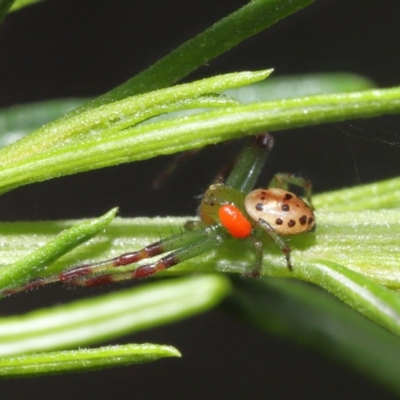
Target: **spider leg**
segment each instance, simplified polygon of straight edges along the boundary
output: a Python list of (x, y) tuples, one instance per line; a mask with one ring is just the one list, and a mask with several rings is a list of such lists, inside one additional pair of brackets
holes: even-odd
[(186, 151), (182, 153), (177, 154), (169, 165), (153, 180), (152, 184), (152, 188), (157, 190), (163, 185), (166, 180), (170, 178), (170, 177), (180, 165), (205, 148), (204, 148), (199, 148)]
[(263, 134), (256, 135), (254, 139), (250, 141), (244, 149), (239, 155), (225, 183), (225, 185), (243, 192), (248, 192), (253, 188), (258, 178), (267, 157), (273, 146), (273, 137), (266, 133), (261, 133)]
[(68, 284), (80, 286), (95, 286), (109, 283), (125, 281), (126, 280), (146, 278), (150, 276), (174, 266), (182, 262), (198, 256), (213, 249), (223, 240), (221, 236), (219, 236), (214, 228), (210, 227), (205, 230), (205, 235), (195, 243), (180, 248), (152, 263), (138, 266), (140, 267), (133, 266), (129, 268), (125, 268), (120, 272), (116, 270), (97, 275), (81, 276), (67, 281)]
[(288, 173), (279, 173), (275, 174), (270, 183), (269, 186), (270, 187), (278, 188), (287, 190), (289, 185), (294, 185), (299, 187), (303, 189), (305, 197), (309, 205), (313, 209), (311, 198), (312, 198), (312, 182), (302, 177), (298, 176)]
[(271, 225), (266, 221), (262, 219), (259, 219), (257, 223), (260, 228), (261, 228), (269, 234), (276, 244), (284, 254), (286, 258), (287, 268), (291, 271), (293, 270), (291, 262), (290, 255), (291, 250), (289, 246), (285, 243), (284, 239), (278, 234), (275, 231)]
[[(97, 285), (122, 280), (148, 277), (159, 271), (169, 268), (181, 262), (194, 257), (215, 247), (221, 240), (216, 228), (212, 227), (205, 227), (202, 223), (194, 221), (188, 221), (184, 232), (153, 243), (136, 251), (126, 253), (114, 258), (97, 262), (84, 264), (73, 267), (58, 274), (47, 277), (35, 279), (20, 287), (3, 290), (0, 294), (7, 295), (34, 288), (48, 284), (58, 282), (68, 283), (66, 284), (84, 286)], [(163, 253), (170, 253), (156, 262), (136, 267), (139, 261), (152, 258)], [(119, 267), (123, 269), (119, 275), (118, 271)], [(127, 270), (128, 265), (132, 267)]]
[(264, 251), (263, 250), (263, 246), (262, 242), (254, 238), (253, 243), (253, 244), (255, 252), (255, 258), (253, 267), (250, 274), (250, 277), (257, 278), (261, 277), (260, 276), (262, 265), (263, 255)]
[(171, 236), (153, 243), (133, 252), (128, 252), (111, 259), (98, 262), (85, 264), (75, 267), (73, 267), (59, 274), (60, 281), (70, 281), (83, 276), (98, 274), (109, 269), (127, 266), (128, 265), (135, 264), (142, 260), (151, 258), (158, 255), (175, 250), (181, 247), (189, 246), (202, 238), (207, 233), (202, 224), (201, 226), (196, 226), (197, 229), (185, 228), (183, 233)]

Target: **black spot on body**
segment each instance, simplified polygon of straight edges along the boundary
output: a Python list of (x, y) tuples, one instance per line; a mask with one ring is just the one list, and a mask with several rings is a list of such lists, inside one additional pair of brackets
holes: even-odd
[(286, 193), (284, 197), (287, 201), (288, 200), (292, 199), (293, 196), (289, 193)]
[(284, 204), (281, 206), (282, 210), (283, 211), (288, 212), (290, 210), (290, 206), (288, 204)]
[(305, 225), (307, 222), (307, 217), (308, 216), (304, 215), (300, 217), (299, 220), (299, 221), (301, 225)]
[(257, 203), (255, 207), (257, 211), (262, 211), (263, 209), (263, 204), (261, 203)]
[(277, 226), (278, 225), (282, 225), (283, 224), (283, 220), (279, 218), (277, 218), (275, 222)]
[(288, 225), (287, 223), (288, 227), (289, 227), (291, 228), (295, 226), (296, 224), (296, 223), (292, 218), (290, 221), (289, 219)]

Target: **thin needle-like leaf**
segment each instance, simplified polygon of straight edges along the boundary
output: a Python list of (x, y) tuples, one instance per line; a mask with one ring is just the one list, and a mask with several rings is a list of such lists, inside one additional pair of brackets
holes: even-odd
[(2, 23), (5, 17), (9, 11), (15, 0), (0, 0), (0, 24)]
[[(46, 135), (40, 135), (33, 139), (27, 138), (14, 146), (0, 151), (0, 162), (4, 159), (3, 167), (0, 173), (0, 192), (4, 192), (24, 184), (64, 175), (152, 157), (200, 147), (213, 143), (259, 132), (265, 130), (279, 130), (300, 126), (400, 112), (400, 88), (393, 88), (350, 93), (322, 95), (226, 107), (218, 110), (183, 117), (143, 124), (130, 128), (114, 130), (109, 117), (113, 115), (118, 124), (124, 115), (121, 108), (116, 108), (116, 103), (102, 107), (108, 110), (103, 116), (102, 110), (90, 111), (92, 125), (82, 114), (70, 119), (64, 128), (68, 131), (62, 135), (79, 134), (79, 127), (95, 129), (93, 123), (97, 122), (100, 130), (91, 134), (54, 146), (57, 135), (50, 134), (50, 143), (46, 146)], [(42, 138), (38, 149), (34, 147), (29, 156), (23, 151), (33, 143), (29, 141)], [(249, 73), (249, 79), (261, 78), (270, 72)], [(127, 107), (138, 108), (133, 98), (122, 102)], [(200, 82), (183, 86), (187, 88), (198, 88)], [(177, 87), (168, 92), (178, 91), (182, 89)]]
[(5, 268), (0, 269), (0, 289), (3, 290), (12, 287), (18, 286), (28, 281), (45, 269), (61, 256), (70, 251), (75, 247), (93, 237), (106, 227), (113, 219), (118, 209), (113, 209), (99, 218), (79, 223), (62, 232), (56, 237), (43, 246), (38, 251), (34, 251)]
[(179, 351), (172, 346), (149, 344), (137, 344), (117, 345), (91, 349), (83, 349), (66, 351), (46, 352), (15, 357), (5, 358), (0, 358), (0, 377), (6, 378), (13, 377), (23, 377), (47, 375), (95, 370), (101, 368), (108, 368), (125, 365), (129, 365), (154, 361), (167, 357), (180, 357)]
[(150, 67), (128, 81), (109, 92), (76, 110), (72, 115), (79, 113), (87, 109), (92, 108), (130, 96), (143, 93), (173, 85), (193, 71), (219, 55), (229, 50), (241, 42), (276, 23), (280, 20), (292, 14), (313, 3), (315, 0), (250, 0), (246, 5), (216, 23), (194, 38), (186, 42)]
[(119, 291), (89, 299), (76, 301), (69, 304), (35, 311), (21, 316), (0, 318), (0, 357), (6, 357), (35, 352), (77, 347), (97, 343), (130, 333), (170, 323), (207, 310), (214, 306), (230, 292), (230, 284), (226, 277), (214, 275), (198, 277), (177, 279), (170, 281), (165, 281)]

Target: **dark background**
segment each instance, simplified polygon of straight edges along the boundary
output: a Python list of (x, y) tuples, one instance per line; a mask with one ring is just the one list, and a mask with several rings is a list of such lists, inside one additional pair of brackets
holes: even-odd
[[(76, 375), (0, 382), (2, 397), (9, 399), (29, 398), (54, 399), (85, 398), (108, 399), (112, 398), (209, 399), (313, 398), (390, 399), (390, 395), (359, 375), (296, 346), (265, 335), (232, 319), (217, 310), (205, 315), (164, 328), (136, 335), (126, 341), (165, 343), (177, 346), (183, 353), (183, 359), (163, 360), (157, 363)], [(9, 16), (0, 29), (0, 107), (35, 101), (65, 97), (96, 96), (125, 81), (180, 44), (244, 4), (244, 0), (141, 1), (123, 0), (108, 1), (50, 0)], [(332, 71), (346, 71), (366, 75), (383, 87), (399, 85), (400, 2), (396, 0), (373, 1), (323, 0), (254, 37), (200, 69), (190, 77), (194, 79), (218, 73), (274, 67), (277, 75)], [(168, 157), (91, 172), (24, 187), (0, 197), (0, 220), (37, 220), (96, 216), (118, 204), (121, 216), (192, 215), (196, 207), (194, 196), (202, 193), (220, 166), (214, 160), (229, 160), (242, 143), (208, 149), (189, 161), (169, 179), (155, 196), (149, 184), (170, 161)], [(388, 117), (326, 125), (277, 133), (276, 144), (265, 175), (280, 171), (300, 173), (312, 179), (317, 191), (369, 182), (398, 175), (400, 117)], [(29, 306), (48, 305), (83, 295), (82, 291), (52, 287), (29, 294)], [(7, 314), (26, 308), (27, 296), (22, 295), (2, 301), (1, 312)]]

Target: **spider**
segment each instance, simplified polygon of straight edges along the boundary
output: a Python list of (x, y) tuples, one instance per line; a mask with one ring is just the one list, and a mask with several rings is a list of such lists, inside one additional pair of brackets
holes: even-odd
[[(263, 245), (258, 238), (262, 232), (269, 235), (285, 256), (287, 268), (292, 271), (290, 249), (282, 236), (314, 231), (316, 226), (311, 199), (312, 186), (308, 180), (291, 174), (281, 173), (275, 175), (267, 188), (253, 189), (264, 163), (273, 145), (273, 138), (266, 132), (254, 137), (238, 156), (225, 182), (219, 179), (208, 188), (202, 197), (198, 212), (200, 220), (187, 222), (182, 233), (165, 238), (136, 251), (125, 253), (112, 259), (75, 266), (56, 275), (31, 281), (21, 288), (9, 289), (4, 295), (54, 282), (64, 282), (72, 285), (91, 286), (132, 279), (146, 278), (213, 249), (229, 238), (252, 241), (255, 252), (254, 266), (248, 275), (259, 278), (262, 265), (263, 253)], [(295, 194), (286, 190), (290, 184), (300, 186), (304, 191), (307, 203)], [(140, 261), (164, 254), (168, 253), (156, 261), (143, 265), (135, 265)], [(117, 267), (124, 267), (120, 272)]]

